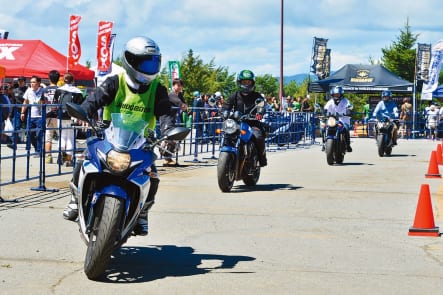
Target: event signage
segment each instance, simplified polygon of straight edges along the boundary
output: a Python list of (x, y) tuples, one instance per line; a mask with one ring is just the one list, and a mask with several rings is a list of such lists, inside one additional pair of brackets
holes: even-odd
[(416, 66), (416, 78), (417, 80), (428, 81), (429, 77), (429, 70), (431, 55), (431, 44), (424, 44), (418, 43), (417, 47)]
[(175, 79), (179, 79), (181, 76), (180, 69), (180, 65), (179, 61), (169, 61), (168, 64), (169, 68), (169, 72), (170, 84), (172, 87), (172, 81)]
[[(312, 59), (313, 63), (311, 67), (311, 71), (316, 75), (317, 75), (319, 79), (323, 79), (327, 77), (326, 74), (326, 67), (325, 62), (327, 53), (327, 43), (328, 39), (314, 37), (313, 54), (313, 55)], [(330, 57), (328, 57), (328, 62), (330, 65)], [(330, 55), (330, 50), (329, 53)]]
[(109, 21), (100, 21), (98, 24), (98, 28), (97, 51), (97, 69), (100, 74), (106, 74), (110, 72), (111, 65), (112, 61), (112, 48), (113, 42), (112, 42), (114, 38), (111, 38), (111, 34), (113, 26), (113, 22)]
[(71, 15), (70, 18), (70, 31), (69, 36), (68, 57), (68, 68), (77, 65), (80, 59), (81, 55), (81, 47), (79, 38), (78, 33), (78, 28), (81, 18), (81, 16)]
[(439, 76), (440, 71), (443, 58), (443, 39), (437, 42), (432, 48), (431, 58), (429, 70), (429, 77), (426, 83), (423, 84), (422, 90), (422, 94), (421, 99), (424, 100), (432, 100), (432, 92), (437, 89)]

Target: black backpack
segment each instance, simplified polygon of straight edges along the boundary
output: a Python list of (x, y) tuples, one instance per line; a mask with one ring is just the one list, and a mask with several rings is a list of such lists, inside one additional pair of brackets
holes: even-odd
[(69, 103), (81, 104), (83, 101), (83, 95), (80, 93), (75, 93), (62, 90), (59, 90), (61, 93), (59, 97), (58, 96), (58, 100), (57, 104), (61, 104), (62, 106), (62, 112), (65, 113), (67, 112), (66, 108), (66, 104)]

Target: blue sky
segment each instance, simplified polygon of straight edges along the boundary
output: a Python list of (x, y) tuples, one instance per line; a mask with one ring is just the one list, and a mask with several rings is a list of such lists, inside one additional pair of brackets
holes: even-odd
[[(20, 0), (0, 11), (0, 28), (9, 31), (9, 39), (39, 39), (66, 55), (69, 32), (69, 16), (73, 14), (83, 16), (78, 30), (82, 48), (81, 64), (85, 64), (88, 59), (95, 65), (98, 21), (114, 21), (113, 33), (117, 34), (113, 57), (119, 55), (125, 42), (133, 36), (144, 35), (153, 38), (161, 47), (164, 67), (168, 60), (180, 60), (190, 49), (206, 63), (213, 59), (216, 65), (228, 67), (232, 74), (246, 68), (253, 70), (258, 75), (270, 74), (279, 77), (280, 69), (280, 18), (281, 0), (226, 0), (222, 1), (194, 0), (70, 0), (53, 0), (37, 1)], [(369, 58), (379, 60), (382, 54), (381, 50), (396, 41), (408, 18), (412, 33), (419, 34), (418, 43), (434, 43), (443, 38), (443, 23), (441, 19), (443, 11), (443, 0), (376, 0), (368, 1), (346, 0), (322, 0), (312, 1), (284, 0), (284, 76), (309, 72), (311, 64), (313, 37), (328, 38), (327, 47), (331, 49), (331, 71), (337, 70), (346, 63), (369, 63)]]

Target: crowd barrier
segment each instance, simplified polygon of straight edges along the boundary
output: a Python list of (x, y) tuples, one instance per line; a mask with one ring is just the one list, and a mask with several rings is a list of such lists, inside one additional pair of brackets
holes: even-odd
[[(28, 128), (31, 119), (29, 113), (23, 128), (11, 131), (0, 130), (0, 186), (33, 180), (38, 180), (38, 185), (30, 189), (41, 190), (48, 190), (45, 185), (45, 178), (72, 173), (73, 166), (65, 167), (63, 161), (58, 161), (63, 153), (59, 138), (52, 138), (52, 151), (47, 151), (43, 148), (41, 153), (36, 153), (31, 143), (30, 133), (42, 131), (41, 143), (44, 148), (46, 130), (55, 129), (59, 135), (69, 129), (73, 129), (75, 138), (72, 150), (74, 163), (84, 150), (87, 138), (91, 131), (74, 125), (63, 129), (59, 123), (57, 128), (48, 128), (45, 123), (39, 128)], [(320, 122), (321, 116), (311, 112), (267, 112), (262, 120), (266, 130), (266, 148), (268, 152), (286, 149), (293, 149), (311, 145), (316, 143), (316, 138), (320, 138)], [(188, 162), (201, 162), (211, 159), (217, 159), (221, 137), (215, 131), (222, 126), (222, 119), (218, 115), (210, 116), (218, 113), (218, 109), (194, 108), (194, 111), (209, 114), (200, 120), (184, 120), (182, 115), (178, 114), (176, 124), (188, 127), (191, 131), (187, 138), (180, 143), (180, 148), (174, 155), (177, 163), (181, 160)], [(373, 137), (373, 132), (375, 120), (353, 120), (352, 125), (351, 135), (359, 137)], [(407, 135), (411, 138), (422, 138), (430, 135), (424, 121), (417, 117), (414, 127)], [(57, 106), (42, 104), (42, 121), (46, 121), (46, 109)], [(438, 138), (443, 137), (443, 124), (440, 124), (436, 134)], [(45, 160), (48, 152), (52, 154), (53, 162), (48, 164)], [(1, 111), (6, 108), (10, 109), (18, 105), (0, 105)], [(400, 136), (406, 136), (406, 132), (400, 129)], [(17, 140), (17, 145), (12, 143)]]
[[(72, 173), (73, 166), (66, 167), (62, 161), (57, 161), (64, 152), (60, 145), (60, 135), (68, 129), (73, 129), (75, 138), (73, 149), (73, 163), (81, 156), (86, 144), (86, 139), (90, 134), (91, 130), (75, 125), (65, 128), (60, 127), (54, 128), (48, 128), (45, 123), (39, 128), (30, 128), (30, 118), (29, 113), (23, 128), (11, 131), (0, 130), (1, 145), (0, 152), (0, 186), (33, 180), (38, 180), (38, 185), (32, 190), (51, 190), (45, 186), (45, 178)], [(314, 113), (294, 112), (290, 113), (280, 112), (267, 112), (262, 121), (267, 128), (266, 149), (270, 152), (282, 149), (292, 149), (314, 144), (317, 126)], [(180, 143), (180, 148), (175, 155), (176, 160), (182, 160), (188, 162), (201, 162), (210, 159), (217, 159), (220, 141), (220, 135), (216, 134), (216, 129), (221, 127), (222, 121), (219, 116), (208, 116), (204, 120), (182, 121), (180, 113), (177, 117), (176, 124), (188, 127), (191, 131), (187, 138)], [(42, 151), (37, 154), (31, 143), (31, 135), (35, 132), (41, 132)], [(51, 138), (52, 146), (51, 151), (45, 151), (46, 131), (53, 129), (57, 130), (58, 138)], [(46, 109), (57, 105), (42, 105), (42, 122), (46, 122)], [(200, 112), (217, 113), (216, 109), (201, 108)], [(49, 152), (52, 156), (53, 162), (48, 163), (44, 160)], [(0, 105), (2, 109), (23, 105)], [(18, 144), (13, 144), (14, 140)]]

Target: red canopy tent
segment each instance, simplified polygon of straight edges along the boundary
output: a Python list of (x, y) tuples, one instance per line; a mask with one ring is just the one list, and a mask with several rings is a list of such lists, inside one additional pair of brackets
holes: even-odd
[[(18, 40), (0, 39), (0, 63), (6, 70), (6, 77), (12, 78), (21, 76), (30, 77), (34, 75), (41, 77), (43, 79), (47, 78), (49, 71), (54, 70), (58, 70), (62, 75), (67, 72), (67, 57), (49, 46), (40, 40)], [(74, 76), (76, 81), (85, 80), (87, 81), (94, 80), (95, 72), (84, 66), (77, 64), (77, 65), (68, 69)]]

